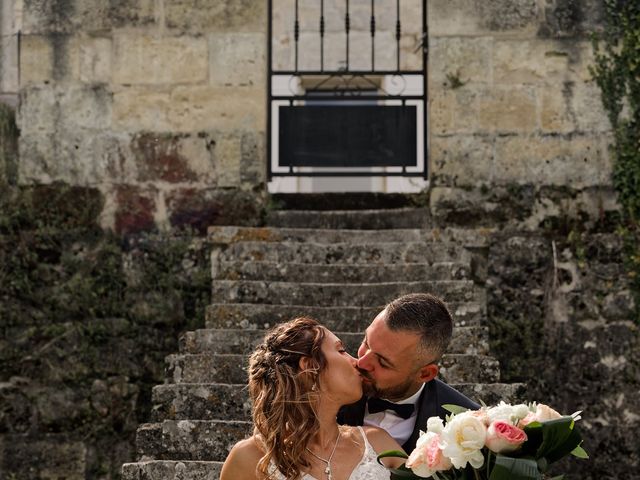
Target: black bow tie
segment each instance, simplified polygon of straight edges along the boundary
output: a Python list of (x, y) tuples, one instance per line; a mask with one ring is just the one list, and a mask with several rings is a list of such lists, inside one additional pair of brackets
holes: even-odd
[(390, 402), (386, 400), (372, 397), (368, 401), (368, 410), (370, 414), (376, 413), (387, 410), (391, 410), (395, 412), (397, 416), (405, 419), (409, 418), (412, 414), (414, 410), (414, 404), (398, 404)]

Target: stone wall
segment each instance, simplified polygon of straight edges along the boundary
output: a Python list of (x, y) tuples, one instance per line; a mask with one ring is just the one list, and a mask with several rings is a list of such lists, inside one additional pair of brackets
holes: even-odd
[(0, 479), (52, 479), (119, 478), (121, 464), (135, 459), (135, 432), (139, 424), (149, 420), (151, 407), (151, 388), (164, 379), (164, 356), (177, 351), (179, 332), (203, 326), (204, 307), (210, 303), (210, 277), (209, 246), (201, 236), (141, 234), (124, 238), (103, 233), (96, 222), (105, 202), (97, 188), (45, 186), (2, 189), (0, 196)]
[(600, 1), (582, 0), (561, 0), (546, 2), (527, 0), (485, 2), (471, 0), (429, 1), (431, 47), (430, 62), (430, 95), (431, 197), (434, 213), (442, 221), (447, 221), (451, 205), (464, 205), (470, 218), (491, 217), (494, 212), (528, 218), (527, 228), (537, 228), (545, 218), (568, 213), (593, 219), (605, 212), (617, 208), (611, 187), (610, 128), (600, 100), (600, 91), (588, 72), (594, 58), (589, 33), (597, 29), (603, 17)]
[(19, 126), (21, 131), (19, 181), (22, 185), (60, 183), (98, 188), (105, 200), (100, 226), (124, 233), (156, 228), (164, 230), (185, 225), (201, 229), (215, 222), (227, 206), (260, 202), (264, 182), (265, 86), (265, 2), (135, 1), (109, 3), (80, 0), (49, 1), (25, 0), (21, 18)]
[(591, 456), (590, 461), (564, 461), (556, 473), (571, 472), (570, 478), (586, 480), (632, 478), (640, 465), (640, 454), (637, 439), (640, 434), (640, 417), (637, 413), (640, 406), (640, 332), (630, 276), (624, 266), (626, 255), (624, 241), (619, 234), (552, 229), (546, 231), (501, 233), (493, 236), (488, 251), (488, 311), (492, 354), (500, 360), (503, 382), (524, 381), (528, 386), (527, 398), (550, 404), (566, 414), (583, 409), (580, 427), (584, 437), (584, 446)]

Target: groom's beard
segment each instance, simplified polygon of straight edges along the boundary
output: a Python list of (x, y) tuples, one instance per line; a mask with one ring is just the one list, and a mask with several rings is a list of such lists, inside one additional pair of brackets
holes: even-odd
[(365, 371), (358, 368), (359, 372), (367, 381), (364, 381), (362, 385), (364, 394), (368, 397), (382, 398), (387, 400), (396, 401), (402, 400), (409, 397), (414, 386), (412, 380), (408, 379), (401, 384), (385, 388), (378, 388), (374, 379)]

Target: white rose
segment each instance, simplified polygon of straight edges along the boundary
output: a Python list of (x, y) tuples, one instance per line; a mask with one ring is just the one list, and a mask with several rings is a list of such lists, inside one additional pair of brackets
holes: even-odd
[(527, 416), (530, 411), (528, 406), (523, 404), (513, 405), (508, 404), (503, 401), (501, 401), (498, 405), (487, 410), (487, 420), (489, 425), (497, 421), (507, 422), (514, 425), (521, 419)]
[(441, 435), (442, 449), (442, 453), (451, 460), (454, 467), (459, 468), (463, 468), (469, 463), (472, 467), (477, 469), (483, 466), (484, 461), (484, 457), (481, 451), (485, 444), (487, 428), (482, 420), (480, 419), (471, 412), (466, 412), (453, 416), (446, 425)]
[(427, 431), (439, 434), (443, 431), (444, 427), (444, 423), (442, 419), (439, 417), (430, 417), (427, 422)]

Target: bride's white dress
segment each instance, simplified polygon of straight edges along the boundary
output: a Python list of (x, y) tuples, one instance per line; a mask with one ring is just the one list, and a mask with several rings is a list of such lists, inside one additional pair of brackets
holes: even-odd
[[(391, 472), (377, 462), (377, 454), (369, 442), (361, 426), (357, 427), (361, 435), (364, 439), (365, 448), (361, 459), (350, 475), (348, 480), (388, 480)], [(304, 474), (299, 480), (325, 480), (323, 479), (318, 479), (308, 474)], [(275, 480), (287, 480), (280, 472), (276, 472)], [(275, 466), (272, 462), (270, 474), (275, 470)]]

